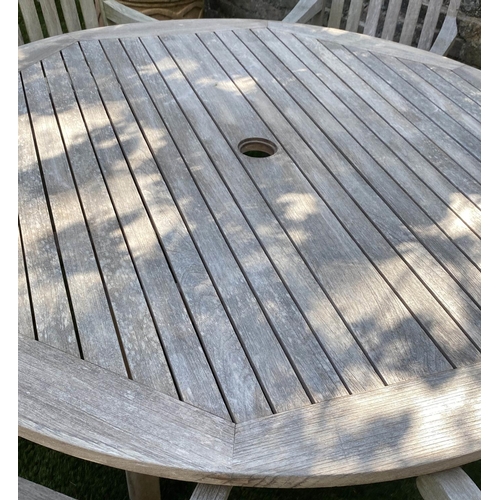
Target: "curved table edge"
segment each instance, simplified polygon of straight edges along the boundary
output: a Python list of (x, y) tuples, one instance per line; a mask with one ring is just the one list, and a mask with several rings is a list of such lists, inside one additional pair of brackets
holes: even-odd
[[(83, 459), (130, 471), (187, 481), (245, 486), (290, 488), (339, 486), (395, 480), (452, 468), (480, 458), (480, 366), (476, 365), (431, 375), (425, 378), (353, 396), (348, 396), (256, 420), (234, 424), (137, 383), (33, 340), (19, 339), (19, 434), (34, 442)], [(417, 404), (411, 403), (415, 395), (419, 395)]]

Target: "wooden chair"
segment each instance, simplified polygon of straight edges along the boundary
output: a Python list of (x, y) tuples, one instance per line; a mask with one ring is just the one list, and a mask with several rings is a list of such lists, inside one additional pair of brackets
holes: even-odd
[[(366, 9), (364, 0), (350, 0), (345, 27), (347, 31), (359, 32), (368, 35), (374, 36), (408, 45), (414, 45), (421, 49), (430, 51), (442, 55), (446, 55), (457, 34), (457, 25), (456, 18), (461, 0), (426, 0), (408, 0), (406, 12), (402, 11), (403, 0), (390, 0), (385, 17), (381, 19), (381, 11), (383, 0), (370, 0)], [(322, 24), (325, 11), (325, 0), (299, 0), (290, 13), (284, 18), (284, 22), (303, 23)], [(347, 0), (332, 0), (328, 22), (328, 27), (340, 29), (344, 11), (347, 6)], [(448, 4), (445, 19), (436, 38), (435, 34), (443, 4)], [(418, 22), (422, 8), (425, 10), (425, 16), (421, 30), (416, 29), (420, 26)], [(404, 19), (400, 34), (397, 28), (399, 19)]]
[(19, 13), (18, 34), (18, 45), (65, 33), (111, 24), (122, 24), (136, 22), (149, 22), (157, 20), (150, 17), (119, 3), (114, 0), (78, 0), (79, 8), (76, 0), (18, 0)]

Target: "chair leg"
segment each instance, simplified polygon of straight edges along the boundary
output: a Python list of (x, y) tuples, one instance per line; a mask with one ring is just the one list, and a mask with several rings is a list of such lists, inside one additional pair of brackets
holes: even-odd
[(190, 499), (191, 500), (227, 500), (229, 496), (232, 486), (224, 486), (203, 484), (199, 483), (196, 487)]
[(417, 477), (416, 481), (417, 487), (424, 500), (480, 500), (481, 496), (481, 492), (477, 486), (465, 472), (460, 467), (441, 472)]
[(160, 491), (160, 483), (158, 477), (127, 471), (126, 472), (127, 483), (130, 500), (161, 500)]

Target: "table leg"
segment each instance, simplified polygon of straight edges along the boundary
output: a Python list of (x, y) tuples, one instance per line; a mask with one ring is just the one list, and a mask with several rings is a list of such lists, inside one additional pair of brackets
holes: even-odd
[(199, 483), (196, 487), (190, 499), (191, 500), (226, 500), (229, 496), (232, 487), (230, 486), (211, 485)]
[(127, 471), (126, 472), (127, 483), (130, 500), (161, 500), (160, 489), (160, 483), (158, 477)]

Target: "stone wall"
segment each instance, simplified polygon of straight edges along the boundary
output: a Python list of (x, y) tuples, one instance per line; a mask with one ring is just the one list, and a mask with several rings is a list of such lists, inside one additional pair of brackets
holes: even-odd
[[(481, 67), (481, 0), (462, 0), (458, 20), (458, 36), (448, 55), (449, 57), (479, 68)], [(297, 2), (297, 0), (205, 0), (205, 17), (245, 18), (282, 20)]]

